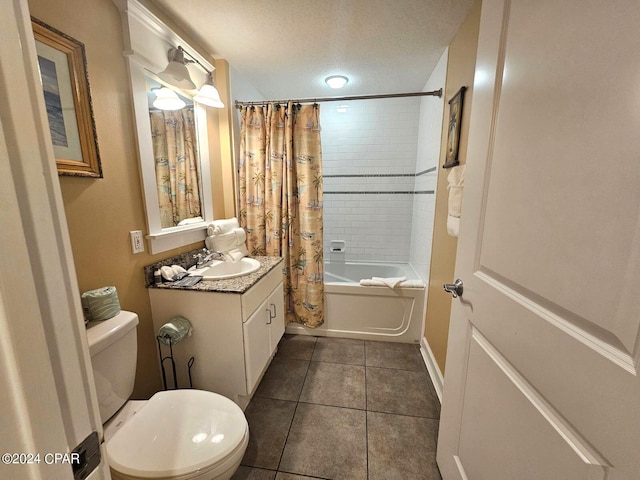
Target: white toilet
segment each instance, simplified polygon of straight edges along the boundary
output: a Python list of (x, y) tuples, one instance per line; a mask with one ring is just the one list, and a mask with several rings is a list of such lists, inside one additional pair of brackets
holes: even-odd
[(105, 427), (104, 438), (108, 460), (113, 480), (171, 479), (180, 480), (228, 480), (238, 468), (248, 444), (249, 434), (247, 421), (240, 407), (230, 400), (215, 393), (197, 390), (173, 390), (156, 393), (147, 401), (127, 401), (133, 390), (137, 353), (136, 327), (139, 319), (135, 313), (123, 311), (117, 316), (102, 322), (89, 323), (87, 332), (101, 416)]

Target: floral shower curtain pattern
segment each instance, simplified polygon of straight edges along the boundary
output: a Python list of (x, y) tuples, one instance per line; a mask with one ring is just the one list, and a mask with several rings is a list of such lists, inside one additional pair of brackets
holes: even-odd
[(297, 322), (309, 327), (317, 327), (324, 322), (323, 248), (322, 191), (322, 159), (318, 105), (295, 105), (290, 102), (287, 106), (277, 105), (243, 107), (241, 111), (241, 139), (239, 169), (240, 224), (247, 231), (247, 248), (252, 255), (282, 256), (284, 260), (284, 279), (286, 318), (288, 322)]
[(174, 111), (154, 111), (150, 112), (151, 127), (158, 194), (162, 228), (177, 226), (181, 220), (201, 216), (200, 185), (196, 131), (193, 108)]

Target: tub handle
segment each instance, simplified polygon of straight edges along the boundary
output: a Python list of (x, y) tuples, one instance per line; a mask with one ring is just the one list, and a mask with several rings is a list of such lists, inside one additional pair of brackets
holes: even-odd
[(455, 283), (453, 284), (444, 284), (443, 287), (445, 291), (452, 294), (453, 298), (457, 298), (462, 296), (463, 292), (463, 281), (460, 279), (456, 279)]

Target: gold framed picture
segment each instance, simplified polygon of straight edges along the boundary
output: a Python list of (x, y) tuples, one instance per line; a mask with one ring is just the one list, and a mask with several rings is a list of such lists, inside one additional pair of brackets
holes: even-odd
[(103, 178), (98, 148), (87, 72), (85, 51), (82, 43), (33, 17), (31, 17), (45, 102), (57, 168), (59, 175), (70, 175)]

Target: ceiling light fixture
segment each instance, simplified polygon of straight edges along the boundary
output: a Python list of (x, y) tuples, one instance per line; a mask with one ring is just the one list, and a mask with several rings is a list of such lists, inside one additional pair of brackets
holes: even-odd
[[(196, 86), (190, 76), (187, 66), (190, 63), (196, 63), (207, 73), (207, 77), (204, 83), (194, 97), (194, 101), (216, 108), (223, 108), (224, 104), (221, 100), (218, 92), (213, 83), (213, 70), (209, 70), (203, 66), (200, 62), (180, 46), (177, 48), (171, 48), (168, 52), (169, 63), (163, 72), (156, 74), (159, 78), (168, 84), (184, 90), (195, 90)], [(185, 59), (185, 53), (191, 59)]]
[(161, 110), (178, 110), (185, 107), (186, 103), (178, 97), (178, 95), (172, 90), (165, 87), (157, 89), (152, 89), (152, 91), (157, 97), (153, 102), (153, 106)]
[(340, 75), (334, 75), (326, 78), (325, 81), (331, 88), (338, 89), (344, 87), (348, 82), (349, 81), (347, 77)]

